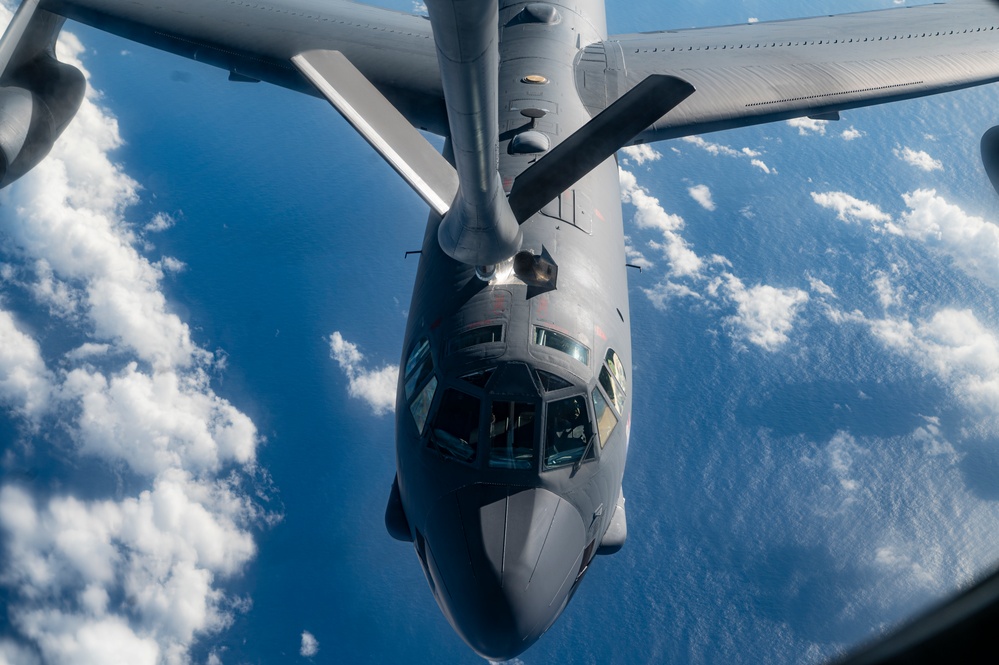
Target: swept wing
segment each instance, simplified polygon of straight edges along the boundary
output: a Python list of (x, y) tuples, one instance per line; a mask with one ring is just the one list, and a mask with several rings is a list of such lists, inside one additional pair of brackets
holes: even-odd
[(671, 75), (688, 81), (697, 92), (636, 137), (635, 144), (806, 116), (833, 118), (842, 110), (956, 90), (999, 80), (999, 4), (989, 0), (958, 0), (954, 2), (812, 18), (696, 29), (617, 35), (583, 49), (576, 62), (576, 85), (589, 111), (595, 115), (653, 73)]
[(124, 2), (120, 0), (41, 0), (40, 8), (150, 46), (223, 68), (237, 81), (262, 80), (313, 95), (320, 94), (293, 65), (292, 58), (307, 51), (339, 50), (402, 114), (413, 126), (443, 135), (447, 134), (447, 120), (434, 41), (429, 21), (422, 17), (342, 0), (170, 0), (162, 2)]

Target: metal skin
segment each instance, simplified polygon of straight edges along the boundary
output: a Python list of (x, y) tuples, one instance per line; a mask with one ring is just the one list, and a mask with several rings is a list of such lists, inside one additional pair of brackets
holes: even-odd
[[(542, 471), (541, 444), (551, 402), (575, 395), (583, 396), (594, 422), (592, 394), (607, 351), (613, 348), (624, 365), (626, 396), (631, 394), (631, 342), (623, 229), (616, 160), (606, 160), (559, 199), (522, 225), (524, 249), (540, 255), (545, 247), (559, 267), (558, 289), (535, 295), (503, 266), (488, 284), (478, 278), (473, 267), (448, 258), (438, 243), (439, 216), (431, 216), (422, 249), (402, 362), (404, 368), (412, 348), (424, 338), (429, 340), (439, 383), (426, 430), (433, 429), (434, 412), (449, 387), (481, 399), (481, 430), (476, 458), (467, 464), (441, 454), (417, 427), (405, 390), (405, 372), (401, 373), (396, 412), (398, 480), (402, 504), (436, 600), (456, 631), (477, 653), (492, 659), (508, 659), (526, 650), (554, 622), (570, 598), (610, 524), (620, 494), (628, 442), (631, 401), (626, 399), (616, 427), (592, 460)], [(524, 19), (524, 3), (502, 3), (499, 14), (501, 32), (498, 95), (500, 148), (498, 169), (506, 188), (537, 156), (508, 153), (508, 141), (532, 124), (520, 111), (538, 107), (549, 112), (534, 125), (557, 143), (591, 119), (575, 91), (573, 60), (579, 43), (596, 42), (605, 36), (602, 1), (592, 0), (569, 7), (556, 5), (561, 20), (553, 25)], [(490, 467), (487, 425), (491, 402), (497, 401), (535, 404), (535, 452), (529, 470)], [(590, 348), (586, 365), (562, 352), (533, 343), (537, 326), (564, 332)], [(448, 353), (448, 341), (471, 328), (501, 323), (504, 340)], [(543, 391), (537, 368), (563, 378), (569, 387), (552, 392)], [(488, 368), (497, 369), (485, 387), (475, 387), (460, 377)], [(524, 82), (531, 74), (543, 76), (548, 83)]]
[[(512, 218), (506, 193), (521, 202), (541, 198), (530, 179), (514, 180), (599, 113), (630, 108), (614, 105), (653, 74), (674, 78), (684, 100), (633, 139), (633, 144), (815, 114), (828, 118), (848, 109), (999, 81), (999, 11), (991, 0), (960, 0), (944, 5), (767, 23), (607, 37), (603, 0), (537, 3), (502, 0), (428, 0), (432, 20), (338, 0), (28, 0), (32, 21), (7, 31), (0, 46), (3, 55), (46, 52), (64, 16), (228, 71), (231, 82), (261, 80), (329, 99), (397, 169), (419, 183), (419, 150), (413, 150), (412, 133), (386, 131), (388, 102), (414, 126), (448, 137), (445, 154), (456, 170), (428, 178), (431, 195), (458, 181), (456, 198), (429, 215), (408, 323), (396, 399), (397, 474), (385, 521), (393, 536), (413, 542), (435, 597), (451, 625), (477, 653), (496, 660), (522, 653), (552, 625), (571, 597), (596, 553), (620, 549), (626, 534), (622, 490), (631, 419), (631, 339), (622, 219), (615, 159), (606, 159), (536, 213), (525, 203)], [(19, 149), (27, 105), (24, 93), (0, 93), (0, 142)], [(26, 71), (25, 90), (50, 92), (59, 75), (42, 66)], [(580, 407), (581, 424), (559, 443), (561, 408), (568, 400)], [(587, 353), (539, 343), (543, 335), (576, 340)], [(584, 451), (559, 448), (567, 438), (591, 441)], [(599, 129), (576, 136), (576, 142), (609, 140)], [(67, 93), (52, 95), (53, 103), (72, 108)], [(609, 353), (618, 382), (604, 374)], [(473, 339), (464, 334), (482, 328), (490, 332)], [(374, 87), (357, 86), (358, 73)]]

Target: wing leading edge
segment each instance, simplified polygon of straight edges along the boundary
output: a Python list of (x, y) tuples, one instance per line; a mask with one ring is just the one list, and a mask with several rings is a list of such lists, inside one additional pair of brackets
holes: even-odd
[(312, 95), (320, 94), (292, 63), (292, 58), (304, 52), (321, 50), (340, 51), (403, 115), (412, 125), (444, 136), (447, 132), (447, 121), (434, 42), (429, 21), (421, 17), (343, 0), (257, 0), (250, 2), (231, 0), (171, 0), (167, 2), (139, 2), (131, 0), (40, 0), (40, 8), (150, 46), (228, 70), (232, 81), (262, 80)]
[(999, 81), (999, 5), (989, 0), (961, 0), (957, 2), (805, 19), (688, 30), (614, 36), (581, 51), (576, 63), (576, 85), (590, 112), (596, 114), (651, 74), (670, 74), (690, 82), (698, 92), (636, 137), (635, 144), (806, 116), (820, 116), (854, 108), (934, 94)]

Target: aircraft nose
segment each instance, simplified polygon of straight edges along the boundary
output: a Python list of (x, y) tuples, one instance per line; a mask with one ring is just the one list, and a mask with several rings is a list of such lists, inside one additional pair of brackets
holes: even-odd
[(476, 484), (464, 487), (439, 499), (431, 511), (427, 524), (426, 542), (428, 565), (438, 603), (457, 633), (480, 655), (493, 660), (505, 660), (522, 653), (538, 639), (560, 614), (581, 566), (585, 534), (584, 520), (573, 505), (548, 490)]

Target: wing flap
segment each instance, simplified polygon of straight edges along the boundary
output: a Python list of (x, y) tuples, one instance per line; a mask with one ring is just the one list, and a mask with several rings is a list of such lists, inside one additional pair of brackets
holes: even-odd
[(999, 7), (989, 0), (968, 1), (814, 18), (690, 30), (617, 36), (585, 48), (576, 64), (577, 87), (590, 112), (598, 112), (651, 74), (670, 74), (690, 82), (699, 93), (638, 136), (635, 143), (658, 140), (804, 116), (831, 114), (844, 110), (964, 88), (999, 80)]

